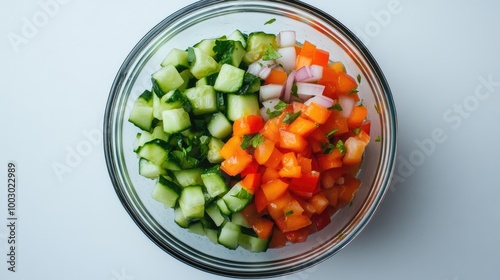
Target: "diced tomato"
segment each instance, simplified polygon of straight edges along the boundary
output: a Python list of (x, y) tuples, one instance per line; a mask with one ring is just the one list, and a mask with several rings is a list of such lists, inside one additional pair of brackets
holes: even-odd
[(283, 195), (271, 201), (267, 204), (267, 208), (269, 215), (273, 218), (271, 219), (275, 220), (285, 215), (284, 209), (287, 207), (290, 202), (294, 199), (290, 194), (289, 192), (285, 192)]
[(287, 74), (285, 71), (276, 69), (272, 69), (268, 77), (267, 78), (264, 82), (265, 85), (270, 84), (276, 84), (281, 85), (285, 84), (285, 83), (287, 79)]
[(316, 45), (307, 40), (305, 40), (302, 46), (301, 50), (299, 54), (305, 56), (310, 57), (312, 58), (317, 49)]
[(262, 143), (255, 148), (254, 153), (255, 160), (259, 163), (257, 164), (263, 165), (271, 156), (273, 152), (276, 143), (266, 138)]
[(271, 220), (264, 218), (261, 217), (254, 220), (252, 224), (252, 228), (257, 235), (262, 239), (268, 239), (271, 234), (273, 230), (274, 224)]
[(278, 168), (281, 162), (281, 159), (283, 155), (277, 148), (273, 148), (273, 150), (269, 158), (264, 164), (264, 166), (276, 169)]
[(239, 136), (233, 136), (226, 142), (219, 152), (220, 156), (224, 158), (225, 159), (227, 159), (233, 155), (237, 152), (242, 152), (243, 150), (241, 147), (242, 142), (242, 138)]
[(227, 174), (231, 176), (235, 176), (241, 173), (252, 161), (252, 156), (242, 150), (240, 151), (237, 150), (233, 155), (226, 159), (221, 163), (221, 169)]
[(289, 187), (290, 191), (292, 191), (298, 193), (311, 193), (312, 196), (312, 194), (316, 188), (320, 177), (320, 173), (316, 171), (312, 171), (312, 172), (305, 174), (303, 174), (303, 176), (299, 178), (295, 178), (290, 181)]
[(306, 109), (304, 113), (308, 118), (316, 122), (316, 123), (323, 124), (327, 121), (331, 113), (331, 111), (326, 108), (319, 105), (313, 102), (306, 108)]
[(300, 102), (294, 101), (292, 103), (292, 108), (294, 113), (298, 112), (299, 111), (303, 111), (301, 112), (305, 111), (305, 110), (307, 106), (304, 104)]
[(337, 207), (338, 203), (338, 200), (340, 192), (340, 187), (334, 186), (336, 187), (334, 187), (327, 189), (323, 189), (323, 192), (325, 196), (329, 202), (330, 205), (334, 207)]
[(283, 211), (285, 216), (295, 214), (301, 214), (305, 211), (304, 210), (301, 205), (296, 199), (292, 199), (284, 208)]
[(297, 164), (301, 167), (301, 171), (304, 175), (305, 174), (312, 172), (312, 159), (301, 154), (298, 154), (297, 157)]
[(331, 135), (336, 136), (349, 132), (348, 121), (347, 123), (347, 118), (344, 117), (340, 115), (340, 112), (336, 110), (331, 110), (331, 114), (325, 123), (320, 127), (321, 131), (325, 134), (329, 133), (333, 131), (334, 133)]
[(342, 165), (342, 160), (344, 156), (339, 150), (339, 149), (335, 148), (332, 152), (328, 154), (320, 153), (316, 156), (321, 173), (322, 172), (329, 169), (334, 168), (341, 167)]
[(364, 106), (354, 106), (352, 112), (347, 121), (348, 125), (348, 127), (352, 129), (353, 128), (360, 126), (365, 119), (366, 119), (367, 115), (368, 112), (366, 107)]
[(355, 79), (346, 73), (342, 72), (338, 74), (337, 87), (339, 94), (344, 95), (346, 95), (350, 93), (357, 87), (357, 83)]
[(258, 173), (259, 169), (260, 166), (258, 162), (254, 160), (251, 160), (253, 161), (249, 164), (247, 166), (244, 170), (240, 173), (241, 177), (244, 177), (248, 175), (248, 174), (257, 173)]
[(284, 233), (284, 234), (286, 237), (286, 239), (292, 243), (299, 243), (304, 242), (306, 241), (308, 237), (310, 232), (309, 231), (307, 228), (303, 228), (298, 230)]
[(288, 183), (287, 183), (280, 179), (276, 179), (268, 182), (262, 185), (261, 188), (263, 191), (265, 196), (268, 201), (272, 201), (278, 198), (284, 194), (287, 190), (288, 188)]
[(280, 218), (275, 220), (276, 224), (281, 231), (285, 233), (295, 231), (304, 228), (308, 226), (312, 223), (310, 219), (306, 215), (300, 214), (293, 214), (289, 215), (286, 215)]
[(351, 201), (358, 190), (361, 183), (359, 180), (351, 176), (346, 176), (344, 177), (345, 179), (344, 183), (340, 188), (339, 196), (338, 198), (338, 202), (340, 206), (341, 207), (345, 205)]
[(363, 141), (356, 137), (349, 137), (344, 143), (345, 148), (346, 152), (342, 160), (342, 163), (346, 165), (354, 165), (360, 163), (366, 147), (367, 143)]
[(288, 128), (288, 131), (300, 135), (304, 137), (306, 137), (310, 134), (318, 127), (316, 123), (315, 122), (299, 116), (297, 119), (292, 122)]
[(281, 148), (286, 149), (297, 152), (301, 152), (305, 149), (307, 145), (307, 141), (301, 136), (297, 134), (290, 132), (281, 130), (280, 133), (281, 138), (280, 139), (279, 144)]
[(269, 167), (267, 167), (262, 175), (261, 182), (263, 184), (275, 179), (279, 179), (280, 177), (280, 176), (277, 170), (273, 168)]
[(286, 246), (288, 240), (284, 233), (283, 233), (276, 227), (274, 227), (273, 230), (270, 242), (269, 243), (269, 248), (280, 248)]
[(331, 223), (331, 218), (329, 213), (327, 212), (329, 211), (324, 211), (320, 214), (316, 214), (311, 217), (311, 220), (312, 222), (315, 226), (317, 231), (321, 230)]
[(233, 122), (233, 136), (241, 136), (249, 134), (254, 134), (259, 132), (264, 126), (264, 122), (261, 116), (253, 115), (248, 115), (238, 119)]
[(327, 66), (327, 65), (329, 61), (329, 52), (324, 50), (320, 49), (317, 48), (314, 53), (312, 61), (312, 64), (323, 66)]
[(262, 174), (258, 173), (253, 173), (246, 175), (242, 181), (241, 182), (242, 187), (248, 192), (253, 195), (254, 194), (256, 189), (260, 187)]
[(317, 214), (321, 214), (327, 207), (329, 204), (329, 200), (325, 197), (324, 193), (320, 192), (312, 196), (309, 201), (315, 208)]
[(268, 200), (266, 198), (262, 189), (263, 188), (259, 188), (255, 191), (254, 198), (254, 202), (256, 209), (259, 213), (263, 212), (266, 208), (268, 204)]

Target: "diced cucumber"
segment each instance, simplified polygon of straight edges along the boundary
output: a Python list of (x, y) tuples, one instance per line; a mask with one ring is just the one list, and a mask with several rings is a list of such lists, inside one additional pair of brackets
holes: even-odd
[(180, 90), (176, 89), (169, 92), (164, 95), (160, 98), (155, 96), (153, 103), (153, 109), (154, 117), (159, 120), (163, 120), (162, 112), (166, 110), (181, 108), (183, 108), (184, 104), (188, 101), (184, 94)]
[(213, 198), (217, 196), (226, 192), (227, 192), (228, 188), (226, 184), (224, 179), (220, 173), (220, 168), (216, 170), (212, 168), (208, 170), (201, 174), (201, 178), (205, 187), (206, 187), (207, 193)]
[(182, 210), (184, 217), (188, 220), (199, 219), (204, 217), (205, 209), (204, 211), (205, 198), (201, 186), (188, 186), (183, 188), (178, 201), (179, 202), (179, 206)]
[(190, 88), (185, 91), (184, 94), (190, 102), (192, 107), (192, 111), (194, 115), (199, 115), (203, 114), (210, 113), (217, 111), (216, 94), (214, 87), (207, 85), (199, 86)]
[(180, 169), (185, 170), (193, 169), (194, 168), (198, 166), (199, 161), (192, 157), (186, 156), (183, 151), (179, 150), (175, 150), (171, 153), (178, 159), (178, 163), (180, 167)]
[(260, 115), (260, 111), (257, 94), (248, 94), (244, 95), (228, 94), (227, 99), (227, 116), (230, 121), (234, 121), (242, 117), (249, 115)]
[(170, 180), (162, 176), (159, 176), (158, 180), (153, 190), (152, 194), (152, 198), (162, 203), (167, 208), (173, 208), (176, 204), (179, 197), (180, 191), (180, 187)]
[(185, 217), (181, 208), (180, 207), (176, 207), (175, 209), (174, 207), (174, 220), (180, 227), (184, 228), (188, 228), (189, 224), (189, 220)]
[(235, 249), (238, 247), (239, 243), (239, 238), (241, 231), (240, 226), (235, 224), (231, 222), (226, 222), (221, 229), (219, 233), (218, 240), (219, 244), (220, 244), (230, 249)]
[(228, 93), (233, 93), (238, 91), (241, 87), (243, 83), (243, 79), (245, 74), (245, 70), (239, 68), (229, 64), (223, 64), (216, 79), (214, 87), (215, 90)]
[(229, 136), (232, 132), (232, 125), (224, 114), (220, 112), (215, 112), (211, 117), (208, 123), (207, 128), (211, 135), (220, 139), (223, 139)]
[(218, 207), (222, 214), (227, 215), (231, 215), (231, 212), (228, 207), (224, 200), (221, 198), (222, 199), (218, 199), (216, 203)]
[(130, 113), (128, 121), (132, 123), (143, 130), (148, 131), (151, 129), (153, 118), (154, 118), (153, 113), (153, 100), (152, 96), (153, 96), (152, 92), (146, 90), (137, 98), (134, 104)]
[(240, 233), (238, 243), (241, 247), (252, 252), (264, 252), (268, 249), (269, 245), (269, 239), (262, 239), (256, 236), (251, 235), (243, 233)]
[(226, 38), (229, 40), (240, 41), (244, 49), (247, 45), (247, 38), (248, 36), (244, 34), (239, 30), (238, 29), (234, 31)]
[(252, 198), (252, 194), (248, 193), (241, 185), (241, 183), (236, 183), (222, 198), (227, 206), (227, 207), (231, 213), (238, 212), (245, 208)]
[(185, 69), (179, 73), (182, 78), (183, 78), (184, 82), (183, 84), (178, 87), (178, 90), (183, 91), (184, 91), (189, 87), (191, 82), (194, 77), (190, 71), (189, 69)]
[(241, 212), (233, 212), (231, 215), (231, 222), (235, 223), (236, 224), (246, 228), (250, 228), (251, 227), (247, 220), (246, 219)]
[(219, 163), (223, 161), (224, 159), (219, 153), (223, 146), (224, 146), (224, 142), (220, 139), (213, 136), (210, 140), (208, 145), (209, 149), (207, 154), (207, 158), (210, 163)]
[(198, 222), (191, 223), (188, 228), (188, 231), (199, 235), (205, 235), (205, 232), (204, 227), (202, 223), (198, 221)]
[(170, 147), (168, 143), (162, 140), (158, 139), (153, 140), (146, 143), (139, 149), (137, 153), (139, 157), (144, 158), (156, 165), (159, 166), (166, 160)]
[(188, 48), (188, 60), (190, 57), (190, 70), (193, 75), (197, 80), (215, 73), (219, 71), (219, 64), (208, 54), (202, 50), (197, 47)]
[(137, 153), (140, 148), (146, 143), (156, 138), (149, 132), (147, 131), (143, 131), (137, 134), (137, 136), (136, 141), (134, 145), (134, 152), (136, 152)]
[(181, 170), (181, 166), (180, 161), (176, 156), (174, 152), (176, 152), (177, 151), (172, 151), (168, 153), (167, 157), (163, 163), (161, 165), (162, 168), (165, 169), (175, 171)]
[(212, 57), (216, 54), (215, 53), (213, 50), (214, 45), (215, 47), (215, 43), (216, 39), (204, 39), (193, 46), (196, 48), (197, 48), (201, 50), (208, 55)]
[(203, 180), (201, 179), (202, 171), (202, 170), (198, 168), (195, 168), (191, 169), (186, 169), (182, 170), (174, 171), (174, 175), (177, 181), (177, 183), (183, 187), (185, 187), (193, 185), (203, 185)]
[(228, 40), (224, 39), (222, 40), (216, 40), (215, 43), (214, 49), (217, 49), (214, 58), (219, 64), (228, 64), (238, 68), (245, 54), (245, 49), (240, 41), (236, 40)]
[(208, 215), (212, 220), (217, 227), (219, 227), (225, 220), (225, 219), (220, 210), (217, 204), (210, 204), (205, 210)]
[(169, 65), (173, 65), (178, 71), (182, 71), (189, 68), (188, 59), (188, 55), (187, 51), (178, 49), (177, 48), (173, 48), (167, 55), (161, 63), (162, 68), (163, 67)]
[(150, 179), (154, 179), (158, 177), (160, 175), (165, 174), (165, 170), (144, 158), (140, 158), (139, 161), (139, 173), (140, 175)]
[(278, 45), (275, 34), (270, 34), (260, 31), (258, 32), (253, 32), (248, 35), (246, 50), (247, 52), (243, 58), (243, 62), (247, 64), (257, 61), (266, 51), (269, 45), (276, 49)]
[(210, 241), (216, 244), (218, 244), (218, 232), (217, 230), (205, 227), (204, 229), (205, 233), (205, 234)]
[(177, 70), (174, 65), (166, 65), (152, 74), (152, 78), (153, 86), (155, 93), (160, 97), (172, 90), (179, 88), (184, 82), (184, 80), (180, 74)]
[(191, 123), (189, 114), (182, 108), (172, 109), (162, 111), (163, 125), (164, 131), (167, 133), (174, 133), (182, 131), (191, 127)]
[(163, 123), (161, 122), (159, 122), (153, 129), (151, 134), (153, 138), (153, 139), (157, 139), (162, 140), (166, 142), (168, 142), (169, 138), (169, 134), (165, 133), (163, 129)]

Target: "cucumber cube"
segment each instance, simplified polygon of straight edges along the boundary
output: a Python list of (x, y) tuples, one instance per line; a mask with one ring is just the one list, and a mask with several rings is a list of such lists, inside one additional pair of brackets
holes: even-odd
[(201, 186), (189, 186), (183, 188), (181, 194), (179, 198), (179, 205), (182, 211), (182, 213), (187, 220), (199, 219), (204, 217), (205, 209), (204, 210), (205, 198)]
[(223, 113), (219, 112), (218, 112), (214, 114), (213, 114), (208, 123), (207, 128), (211, 135), (220, 139), (224, 139), (232, 133), (232, 125)]
[(189, 115), (183, 108), (177, 108), (175, 109), (171, 109), (162, 111), (163, 128), (166, 133), (174, 133), (179, 132), (191, 127), (191, 123)]
[(215, 90), (228, 93), (233, 93), (238, 91), (241, 87), (243, 83), (243, 79), (245, 74), (245, 70), (239, 68), (229, 64), (223, 64), (218, 75), (214, 86)]
[(212, 86), (204, 85), (205, 86), (200, 86), (187, 89), (184, 94), (187, 98), (191, 104), (193, 109), (193, 114), (198, 115), (207, 113), (211, 113), (217, 111), (216, 92)]
[(179, 88), (180, 86), (184, 84), (184, 80), (180, 74), (177, 70), (174, 65), (166, 65), (152, 74), (153, 87), (156, 94), (160, 97), (172, 90)]

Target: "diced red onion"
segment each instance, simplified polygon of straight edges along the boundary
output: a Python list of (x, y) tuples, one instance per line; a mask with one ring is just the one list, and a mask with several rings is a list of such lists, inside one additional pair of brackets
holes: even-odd
[(321, 79), (323, 74), (323, 67), (318, 65), (312, 65), (310, 66), (304, 66), (297, 70), (297, 72), (296, 81), (301, 82), (315, 82)]
[(287, 79), (285, 86), (283, 100), (288, 103), (291, 101), (291, 91), (295, 80), (296, 72), (294, 69), (288, 76)]
[(298, 82), (296, 83), (297, 87), (297, 94), (298, 94), (300, 98), (306, 98), (311, 97), (317, 95), (322, 95), (325, 87), (324, 85), (309, 83), (302, 82)]
[(340, 113), (341, 116), (344, 117), (348, 118), (351, 115), (355, 102), (354, 98), (344, 95), (340, 95), (342, 96), (339, 96), (338, 102), (342, 108), (342, 110)]
[(257, 76), (258, 76), (262, 79), (264, 80), (267, 79), (267, 78), (270, 74), (272, 69), (268, 67), (262, 67), (262, 68), (259, 72)]
[(285, 30), (278, 33), (278, 39), (277, 37), (279, 47), (285, 47), (294, 46), (296, 43), (296, 35), (295, 31), (291, 30)]
[(273, 99), (267, 100), (263, 102), (262, 101), (263, 108), (267, 109), (265, 110), (269, 109), (273, 111), (274, 110), (274, 106), (276, 106), (280, 101), (280, 100), (278, 97), (277, 99)]
[(321, 95), (317, 95), (313, 97), (304, 102), (305, 105), (309, 105), (312, 103), (316, 103), (316, 104), (325, 108), (329, 108), (334, 104), (334, 100), (328, 97)]
[(277, 59), (276, 58), (276, 62), (283, 67), (283, 68), (287, 73), (294, 69), (296, 64), (296, 51), (295, 49), (292, 45), (291, 47), (287, 47), (281, 48), (277, 50), (281, 57)]
[(260, 91), (259, 98), (261, 102), (272, 99), (275, 99), (280, 98), (283, 91), (284, 86), (283, 85), (271, 84), (267, 84), (269, 85), (264, 85), (260, 87)]
[(263, 108), (260, 108), (260, 112), (261, 116), (265, 123), (268, 119), (269, 121), (269, 115), (267, 113), (267, 109), (265, 107), (261, 107)]
[(263, 67), (263, 65), (257, 62), (252, 62), (248, 67), (247, 72), (256, 76), (259, 76), (259, 74)]

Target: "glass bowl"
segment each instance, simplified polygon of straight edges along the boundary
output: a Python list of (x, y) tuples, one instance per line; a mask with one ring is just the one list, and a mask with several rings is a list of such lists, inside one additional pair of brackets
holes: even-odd
[[(376, 62), (367, 49), (354, 34), (334, 18), (323, 11), (299, 1), (285, 1), (239, 0), (227, 1), (218, 0), (196, 2), (170, 15), (149, 31), (137, 44), (126, 58), (113, 83), (107, 104), (104, 119), (104, 146), (106, 161), (113, 186), (126, 211), (147, 236), (162, 249), (177, 259), (201, 270), (225, 276), (254, 278), (279, 276), (308, 268), (325, 260), (338, 252), (357, 236), (374, 214), (389, 186), (395, 161), (396, 145), (396, 114), (389, 86)], [(154, 181), (140, 176), (138, 170), (138, 159), (133, 150), (136, 134), (140, 131), (127, 120), (134, 102), (145, 89), (151, 89), (151, 74), (159, 68), (160, 63), (170, 49), (191, 46), (205, 38), (229, 34), (236, 29), (246, 32), (263, 31), (276, 34), (283, 30), (295, 30), (299, 42), (309, 41), (330, 52), (332, 58), (343, 62), (348, 73), (354, 76), (360, 74), (362, 78), (358, 92), (369, 110), (368, 117), (371, 121), (371, 139), (380, 138), (381, 142), (371, 142), (367, 147), (358, 178), (363, 182), (352, 204), (340, 210), (332, 218), (332, 222), (324, 229), (309, 236), (307, 241), (260, 253), (253, 253), (241, 248), (231, 250), (211, 242), (206, 237), (191, 233), (175, 224), (172, 209), (166, 209), (151, 197)], [(271, 24), (264, 24), (271, 19), (277, 19)]]

